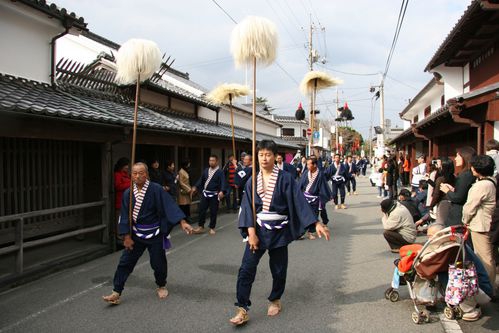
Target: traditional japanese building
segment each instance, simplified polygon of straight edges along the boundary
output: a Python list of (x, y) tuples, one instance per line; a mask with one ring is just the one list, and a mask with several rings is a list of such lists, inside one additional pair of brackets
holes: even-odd
[(485, 142), (491, 138), (499, 139), (499, 5), (497, 1), (475, 0), (470, 5), (426, 66), (425, 70), (434, 76), (399, 115), (405, 120), (405, 131), (391, 141), (400, 149), (408, 152), (414, 160), (416, 155), (422, 153), (428, 156), (454, 156), (456, 148), (467, 145), (476, 149), (478, 153), (484, 153)]
[[(44, 272), (107, 253), (113, 249), (115, 216), (114, 201), (113, 168), (119, 157), (130, 157), (133, 118), (134, 87), (120, 86), (114, 82), (116, 68), (113, 55), (120, 45), (89, 31), (84, 19), (66, 10), (39, 0), (0, 0), (0, 42), (2, 46), (0, 59), (0, 286), (30, 278), (36, 272)], [(207, 163), (210, 154), (217, 154), (223, 162), (232, 151), (229, 109), (225, 106), (213, 105), (204, 98), (207, 90), (191, 80), (188, 74), (174, 70), (167, 58), (157, 73), (142, 85), (139, 111), (137, 159), (149, 162), (156, 157), (164, 167), (167, 161), (174, 161), (178, 166), (183, 159), (190, 159), (192, 164), (192, 182), (196, 180)], [(237, 152), (251, 150), (251, 111), (241, 105), (234, 108)], [(257, 139), (274, 139), (283, 151), (296, 151), (297, 146), (276, 136), (281, 124), (259, 115)]]

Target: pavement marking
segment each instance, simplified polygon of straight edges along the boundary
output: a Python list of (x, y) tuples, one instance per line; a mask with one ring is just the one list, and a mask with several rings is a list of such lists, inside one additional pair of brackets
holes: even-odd
[[(46, 307), (41, 310), (31, 314), (23, 318), (18, 321), (3, 328), (0, 328), (0, 333), (6, 332), (31, 320), (36, 318), (45, 313), (60, 306), (70, 302), (90, 292), (103, 286), (109, 282), (107, 281), (95, 285), (73, 295), (66, 298)], [(195, 239), (191, 240), (184, 244), (171, 250), (166, 253), (167, 256), (172, 254), (194, 243), (207, 237), (217, 237), (206, 233), (202, 235), (190, 235), (190, 237), (196, 237)], [(233, 226), (234, 219), (220, 227), (216, 228), (216, 230), (221, 230), (229, 226)], [(139, 268), (150, 263), (146, 261), (138, 265), (134, 268)]]
[(445, 333), (461, 333), (463, 332), (459, 324), (456, 320), (451, 320), (446, 318), (444, 314), (440, 314), (439, 317), (441, 323)]

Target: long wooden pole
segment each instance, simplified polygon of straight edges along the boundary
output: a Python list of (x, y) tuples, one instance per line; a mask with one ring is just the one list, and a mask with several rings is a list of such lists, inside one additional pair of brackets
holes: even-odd
[(257, 63), (256, 57), (253, 57), (253, 99), (252, 122), (252, 156), (253, 154), (252, 163), (252, 201), (253, 221), (253, 225), (256, 229), (256, 209), (255, 204), (256, 182), (256, 161), (257, 157), (256, 150), (256, 61)]
[[(138, 106), (140, 87), (140, 72), (137, 77), (136, 90), (135, 99), (134, 112), (134, 116), (133, 133), (132, 142), (131, 165), (132, 170), (135, 163), (136, 145), (136, 137), (138, 117)], [(133, 202), (132, 200), (133, 196), (133, 181), (130, 182), (129, 203), (129, 226), (130, 236), (132, 233), (132, 222), (133, 218), (132, 214), (133, 210), (132, 206)]]
[(237, 157), (235, 145), (235, 135), (234, 124), (233, 113), (232, 98), (232, 94), (229, 94), (229, 98), (230, 112), (231, 119), (232, 137), (232, 146), (234, 158), (236, 158), (236, 162), (237, 161)]

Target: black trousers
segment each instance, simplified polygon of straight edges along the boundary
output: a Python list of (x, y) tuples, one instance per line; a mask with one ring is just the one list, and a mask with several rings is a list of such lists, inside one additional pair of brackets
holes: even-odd
[(346, 179), (346, 184), (347, 192), (351, 193), (351, 189), (352, 189), (354, 193), (356, 190), (356, 179), (357, 178), (353, 177), (347, 180)]
[(218, 196), (213, 196), (215, 197), (207, 198), (201, 195), (201, 200), (199, 206), (199, 221), (198, 223), (200, 227), (204, 227), (205, 223), (206, 215), (208, 208), (210, 209), (210, 219), (209, 228), (215, 229), (219, 204)]
[(412, 243), (406, 241), (400, 234), (395, 231), (390, 230), (386, 230), (382, 233), (385, 239), (388, 243), (391, 249), (398, 249), (402, 246), (412, 244)]
[(179, 205), (179, 207), (185, 215), (188, 221), (190, 222), (190, 217), (191, 215), (190, 210), (190, 206), (192, 205), (188, 204), (186, 205)]
[(343, 182), (334, 182), (333, 180), (332, 185), (333, 200), (336, 206), (338, 203), (338, 191), (340, 194), (341, 200), (341, 204), (344, 204), (345, 200), (345, 183)]
[[(239, 271), (237, 282), (237, 301), (236, 306), (242, 307), (247, 310), (251, 304), (250, 297), (253, 282), (254, 282), (258, 265), (261, 258), (267, 250), (263, 249), (256, 250), (254, 253), (249, 248), (249, 244), (247, 244)], [(287, 246), (277, 248), (268, 250), (269, 256), (269, 264), (273, 280), (272, 289), (270, 294), (267, 300), (272, 301), (280, 299), (284, 292), (285, 288), (288, 263), (288, 250)]]
[(114, 291), (121, 294), (124, 288), (125, 283), (135, 267), (137, 262), (147, 248), (149, 253), (151, 269), (153, 269), (156, 283), (160, 288), (166, 286), (167, 272), (167, 262), (165, 250), (163, 248), (163, 243), (161, 238), (151, 243), (147, 243), (135, 236), (132, 236), (134, 243), (133, 249), (129, 251), (128, 249), (123, 250), (120, 260), (113, 279)]

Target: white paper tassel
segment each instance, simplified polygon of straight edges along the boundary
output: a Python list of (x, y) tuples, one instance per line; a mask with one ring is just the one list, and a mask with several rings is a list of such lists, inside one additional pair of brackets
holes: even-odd
[(250, 89), (246, 86), (238, 84), (229, 84), (225, 83), (220, 85), (215, 88), (206, 96), (209, 101), (216, 104), (227, 104), (230, 102), (230, 98), (235, 99), (235, 98), (248, 95)]
[(301, 82), (300, 87), (301, 92), (305, 95), (310, 95), (315, 90), (319, 90), (338, 85), (344, 82), (340, 79), (334, 78), (328, 74), (324, 72), (316, 71), (311, 71), (306, 74)]
[(275, 24), (271, 21), (262, 17), (249, 16), (239, 23), (232, 32), (231, 41), (231, 52), (234, 58), (237, 67), (247, 64), (251, 64), (255, 56), (257, 61), (260, 65), (269, 65), (273, 63), (276, 57), (277, 52), (278, 40), (277, 30)]
[(127, 84), (136, 83), (139, 73), (140, 75), (140, 81), (142, 82), (150, 78), (160, 67), (162, 59), (161, 53), (156, 43), (152, 41), (141, 39), (130, 39), (121, 46), (116, 56), (117, 72), (116, 81), (121, 84)]

